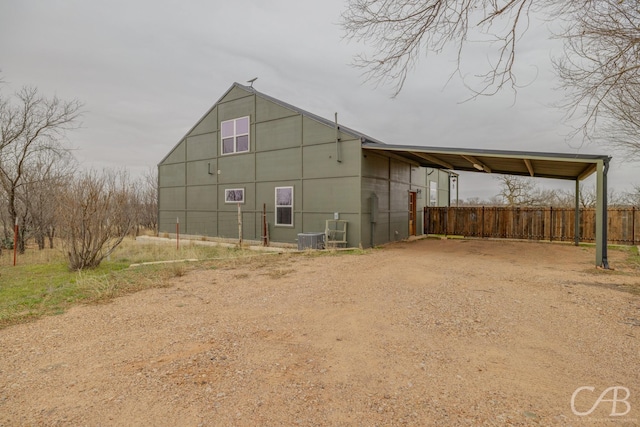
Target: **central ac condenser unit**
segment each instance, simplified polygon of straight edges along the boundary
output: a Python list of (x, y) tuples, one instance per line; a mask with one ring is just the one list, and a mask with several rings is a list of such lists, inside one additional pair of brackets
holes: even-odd
[(298, 250), (319, 249), (325, 249), (325, 233), (298, 233)]

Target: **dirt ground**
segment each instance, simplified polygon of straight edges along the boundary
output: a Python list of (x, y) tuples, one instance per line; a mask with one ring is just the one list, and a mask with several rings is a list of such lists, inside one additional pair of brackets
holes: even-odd
[[(228, 266), (188, 272), (166, 288), (154, 289), (123, 297), (107, 304), (75, 307), (65, 314), (0, 330), (0, 425), (295, 426), (339, 426), (606, 425), (640, 425), (640, 295), (623, 290), (629, 286), (640, 287), (637, 270), (604, 271), (594, 268), (594, 249), (552, 244), (492, 241), (422, 240), (391, 245), (359, 255), (313, 256), (302, 254), (268, 255)], [(611, 266), (619, 268), (626, 254), (610, 250)], [(611, 389), (596, 406), (599, 395), (614, 385), (630, 390)]]

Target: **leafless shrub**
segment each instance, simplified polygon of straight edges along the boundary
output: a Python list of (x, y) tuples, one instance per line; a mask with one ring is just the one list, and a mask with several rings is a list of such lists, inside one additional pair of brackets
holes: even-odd
[(135, 210), (131, 208), (132, 200), (132, 191), (128, 175), (124, 172), (105, 170), (100, 174), (94, 171), (86, 172), (76, 177), (65, 191), (61, 194), (60, 217), (63, 241), (69, 260), (69, 267), (74, 270), (80, 270), (86, 268), (94, 268), (118, 246), (136, 223)]

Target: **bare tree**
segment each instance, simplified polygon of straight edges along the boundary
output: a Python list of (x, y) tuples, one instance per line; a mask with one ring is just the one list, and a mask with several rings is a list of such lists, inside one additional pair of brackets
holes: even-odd
[(157, 232), (158, 210), (157, 204), (158, 198), (158, 181), (157, 168), (154, 167), (147, 170), (147, 172), (139, 179), (137, 188), (139, 203), (139, 225), (143, 228)]
[(62, 195), (60, 206), (60, 212), (61, 234), (68, 257), (70, 269), (75, 270), (97, 267), (105, 257), (112, 253), (136, 224), (137, 218), (133, 215), (132, 200), (133, 189), (128, 176), (123, 170), (119, 172), (106, 170), (99, 174), (95, 171), (85, 172), (75, 178)]
[[(13, 99), (0, 96), (0, 184), (6, 195), (6, 206), (11, 225), (15, 223), (17, 219), (25, 220), (27, 216), (25, 203), (20, 203), (19, 194), (20, 188), (25, 184), (24, 175), (30, 162), (41, 153), (46, 151), (62, 155), (64, 151), (61, 141), (66, 131), (77, 126), (81, 105), (78, 101), (63, 101), (56, 97), (49, 99), (39, 94), (36, 88), (25, 87), (15, 94), (15, 104)], [(19, 238), (20, 251), (24, 252), (24, 235), (22, 232)]]
[(636, 207), (640, 207), (640, 185), (635, 185), (632, 191), (627, 192), (624, 196), (624, 200), (627, 205), (635, 206)]
[(367, 43), (373, 47), (374, 54), (355, 57), (355, 65), (362, 68), (367, 78), (379, 83), (393, 82), (395, 96), (401, 91), (407, 77), (422, 53), (440, 53), (449, 45), (457, 50), (458, 62), (453, 74), (466, 75), (461, 66), (468, 49), (482, 44), (490, 48), (487, 70), (473, 70), (472, 74), (481, 78), (479, 84), (469, 88), (474, 96), (495, 94), (506, 86), (516, 90), (517, 84), (514, 68), (518, 43), (525, 33), (532, 17), (553, 22), (560, 30), (555, 33), (549, 32), (549, 36), (563, 38), (565, 45), (564, 54), (553, 62), (568, 94), (567, 102), (563, 106), (568, 112), (568, 119), (580, 119), (576, 132), (582, 131), (585, 137), (593, 135), (640, 156), (640, 144), (637, 137), (640, 127), (640, 11), (636, 0), (349, 0), (342, 19), (346, 37)]
[(46, 239), (52, 249), (54, 245), (54, 239), (57, 229), (56, 214), (61, 192), (71, 180), (78, 164), (76, 160), (69, 152), (61, 152), (43, 151), (36, 154), (25, 169), (23, 177), (24, 184), (19, 188), (18, 195), (25, 209), (26, 217), (23, 229), (28, 231), (23, 240), (34, 237), (39, 249), (44, 249)]
[(532, 178), (520, 176), (505, 175), (501, 175), (495, 178), (499, 182), (500, 190), (498, 196), (506, 206), (512, 207), (519, 206), (548, 206), (557, 205), (558, 201), (558, 197), (556, 190), (548, 189), (540, 189)]
[[(597, 199), (597, 193), (596, 188), (594, 185), (587, 187), (581, 183), (579, 187), (579, 208), (592, 208), (596, 207)], [(552, 206), (572, 208), (575, 207), (575, 190), (555, 190), (555, 201)], [(608, 207), (613, 207), (623, 205), (625, 204), (625, 195), (618, 193), (614, 188), (609, 188), (607, 194)]]

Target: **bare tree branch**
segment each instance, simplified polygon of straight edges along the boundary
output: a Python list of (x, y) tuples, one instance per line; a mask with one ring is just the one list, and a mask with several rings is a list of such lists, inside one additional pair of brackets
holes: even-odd
[(575, 129), (588, 139), (599, 139), (615, 147), (623, 148), (631, 155), (640, 156), (640, 143), (638, 139), (640, 124), (638, 119), (640, 92), (640, 11), (637, 1), (603, 0), (595, 1), (568, 2), (561, 10), (566, 20), (573, 24), (560, 35), (565, 41), (565, 56), (553, 62), (568, 94), (567, 101), (562, 107), (567, 109), (569, 118), (580, 118), (581, 122)]
[[(392, 83), (395, 97), (402, 90), (408, 75), (422, 54), (440, 53), (449, 45), (457, 50), (457, 66), (452, 75), (459, 74), (474, 97), (494, 94), (506, 87), (516, 90), (518, 86), (514, 69), (518, 42), (527, 29), (531, 15), (558, 24), (563, 28), (559, 33), (550, 35), (564, 40), (564, 54), (552, 62), (567, 94), (566, 102), (559, 106), (567, 113), (567, 122), (579, 121), (572, 136), (580, 135), (584, 139), (596, 139), (640, 159), (640, 28), (640, 9), (638, 0), (348, 0), (342, 21), (346, 39), (364, 42), (373, 49), (373, 54), (356, 56), (354, 65), (362, 69), (365, 78), (378, 84)], [(473, 72), (480, 79), (478, 84), (467, 84), (463, 70), (463, 60), (478, 43), (490, 48), (488, 69)]]
[(507, 84), (515, 88), (516, 82), (512, 69), (515, 59), (516, 43), (528, 26), (528, 16), (534, 0), (511, 0), (504, 2), (481, 0), (350, 0), (343, 15), (343, 26), (347, 39), (367, 42), (376, 52), (370, 56), (363, 54), (355, 58), (354, 65), (364, 71), (365, 79), (380, 83), (394, 82), (394, 97), (401, 91), (408, 74), (412, 70), (423, 51), (438, 54), (449, 44), (456, 46), (458, 54), (458, 66), (455, 72), (461, 74), (460, 66), (466, 46), (477, 41), (470, 37), (484, 35), (482, 42), (497, 46), (497, 54), (489, 70), (477, 75), (482, 79), (481, 88), (473, 91), (477, 96), (494, 94)]

